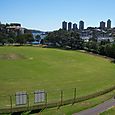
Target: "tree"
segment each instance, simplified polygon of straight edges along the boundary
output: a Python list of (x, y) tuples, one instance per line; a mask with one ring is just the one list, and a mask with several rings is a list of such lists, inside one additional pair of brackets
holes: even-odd
[(110, 43), (110, 40), (108, 39), (106, 40), (101, 40), (101, 45), (105, 45)]
[(3, 32), (0, 32), (0, 42), (3, 46), (6, 42), (7, 44), (7, 34)]
[(39, 41), (41, 39), (40, 35), (36, 35), (35, 37), (36, 41)]
[(42, 44), (44, 44), (44, 39), (41, 39), (40, 44), (44, 45)]
[(105, 53), (106, 55), (115, 59), (115, 44), (107, 44), (105, 48)]
[(52, 47), (56, 47), (67, 48), (67, 47), (73, 49), (82, 49), (82, 45), (83, 41), (80, 37), (78, 33), (79, 32), (69, 31), (68, 31), (60, 29), (60, 30), (52, 32), (51, 32), (46, 36), (45, 41), (50, 45), (52, 45)]
[(21, 44), (19, 45), (27, 44), (25, 43), (34, 41), (34, 39), (32, 35), (33, 34), (24, 34), (20, 35), (16, 37), (16, 42), (19, 43)]
[(106, 54), (105, 51), (106, 53), (105, 48), (107, 46), (103, 45), (100, 45), (98, 50), (99, 52), (99, 54), (103, 55), (107, 55)]
[(30, 42), (34, 41), (33, 35), (31, 34), (23, 34), (26, 40), (26, 42)]
[(7, 42), (12, 44), (13, 43), (15, 42), (14, 39), (15, 38), (8, 38)]

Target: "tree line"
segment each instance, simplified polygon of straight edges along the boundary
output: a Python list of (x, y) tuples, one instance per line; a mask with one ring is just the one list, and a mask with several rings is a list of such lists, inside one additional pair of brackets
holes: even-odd
[(50, 47), (57, 47), (67, 49), (82, 49), (83, 48), (82, 44), (83, 46), (83, 40), (79, 37), (79, 33), (77, 32), (72, 31), (68, 31), (61, 29), (60, 30), (48, 33), (48, 35), (44, 38), (46, 39), (44, 39), (46, 44)]
[(7, 27), (7, 23), (6, 25), (4, 24), (0, 24), (0, 44), (2, 45), (6, 44), (10, 44), (17, 43), (21, 45), (28, 43), (26, 42), (30, 42), (34, 41), (33, 35), (30, 33), (20, 34), (22, 33), (18, 30), (8, 30)]
[(13, 35), (9, 36), (8, 37), (8, 33), (7, 35), (0, 32), (0, 41), (1, 45), (10, 44), (17, 43), (21, 45), (23, 45), (31, 42), (34, 41), (33, 35), (31, 34), (27, 34), (29, 33), (25, 34), (24, 34), (16, 36), (11, 36)]
[[(80, 38), (80, 33), (76, 31), (70, 30), (72, 31), (68, 31), (66, 30), (61, 29), (56, 31), (50, 32), (49, 32), (47, 36), (46, 36), (42, 42), (42, 44), (44, 44), (48, 46), (49, 47), (53, 47), (65, 49), (79, 50), (87, 50), (87, 51), (103, 55), (114, 58), (115, 60), (115, 41), (113, 42), (108, 41), (110, 40), (103, 40), (99, 42), (93, 37), (87, 41), (87, 42)], [(7, 23), (6, 25), (2, 24), (0, 24), (0, 44), (2, 45), (6, 44), (10, 44), (17, 43), (21, 45), (29, 43), (33, 41), (34, 41), (33, 35), (30, 33), (21, 34), (20, 32), (11, 31), (7, 31), (6, 26), (7, 28)], [(35, 36), (38, 37), (39, 39), (39, 36)], [(17, 33), (19, 34), (16, 34)]]
[(45, 42), (48, 46), (49, 47), (55, 47), (65, 49), (71, 49), (80, 50), (84, 50), (98, 54), (107, 56), (115, 59), (115, 44), (114, 40), (113, 42), (110, 42), (110, 40), (101, 40), (100, 42), (96, 40), (93, 36), (90, 40), (89, 38), (89, 41), (86, 41), (80, 38), (80, 36), (79, 32), (75, 31), (68, 31), (61, 29), (60, 30), (48, 33), (48, 34), (44, 40), (45, 40)]

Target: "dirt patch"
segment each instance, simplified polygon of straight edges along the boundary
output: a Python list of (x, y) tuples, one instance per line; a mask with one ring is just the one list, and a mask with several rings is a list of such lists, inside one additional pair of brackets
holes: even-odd
[(82, 102), (81, 105), (83, 106), (87, 106), (92, 104), (89, 102)]
[(14, 53), (10, 53), (8, 54), (0, 54), (0, 59), (7, 60), (13, 60), (22, 59), (26, 59), (23, 55)]

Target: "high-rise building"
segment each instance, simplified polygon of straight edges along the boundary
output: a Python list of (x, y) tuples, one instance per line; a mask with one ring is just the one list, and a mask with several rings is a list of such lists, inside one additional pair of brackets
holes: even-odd
[(84, 21), (80, 21), (79, 24), (79, 30), (84, 30)]
[(107, 21), (107, 29), (110, 29), (111, 27), (111, 20), (109, 18)]
[(62, 24), (62, 28), (63, 30), (67, 30), (67, 22), (63, 21)]
[(68, 31), (72, 30), (72, 23), (70, 21), (68, 24)]
[(77, 29), (77, 24), (75, 22), (73, 25), (73, 29), (75, 32), (78, 28)]
[(100, 27), (101, 29), (105, 29), (105, 22), (101, 21), (100, 23)]

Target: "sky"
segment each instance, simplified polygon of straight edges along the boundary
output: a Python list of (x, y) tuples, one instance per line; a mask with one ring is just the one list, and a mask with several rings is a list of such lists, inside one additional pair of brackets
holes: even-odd
[(101, 20), (106, 22), (109, 19), (111, 19), (112, 23), (112, 27), (115, 27), (115, 8), (114, 10), (115, 4), (115, 0), (0, 0), (0, 22), (3, 23), (21, 23), (23, 28), (24, 27), (25, 27), (29, 29), (35, 29), (44, 31), (48, 31), (57, 30), (60, 28), (61, 28), (62, 21), (65, 21), (79, 24), (79, 21), (82, 20), (85, 22), (85, 28), (91, 26), (98, 27)]

